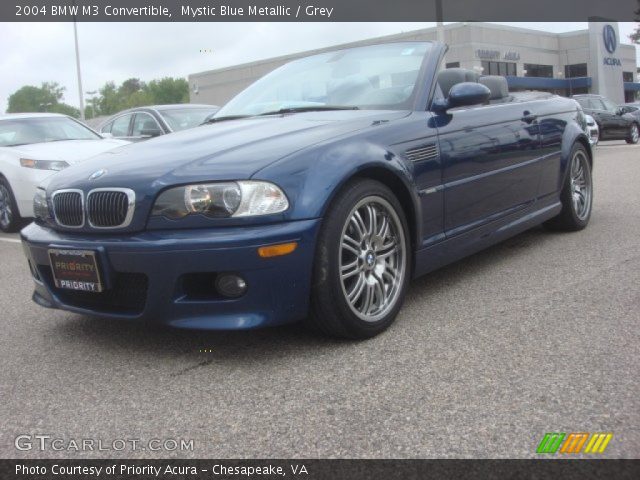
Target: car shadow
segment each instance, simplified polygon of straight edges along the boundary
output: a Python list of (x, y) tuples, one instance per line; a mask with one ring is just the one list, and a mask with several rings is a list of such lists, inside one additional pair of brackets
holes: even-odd
[[(178, 362), (176, 375), (215, 362), (236, 362), (240, 359), (259, 358), (262, 362), (285, 357), (299, 357), (320, 355), (324, 352), (353, 348), (363, 342), (332, 338), (306, 329), (301, 323), (291, 325), (251, 330), (223, 331), (186, 330), (157, 325), (141, 324), (129, 321), (115, 321), (73, 314), (66, 314), (65, 320), (51, 324), (57, 336), (70, 344), (66, 347), (73, 348), (73, 344), (91, 345), (92, 350), (105, 353), (130, 352), (157, 360), (173, 359)], [(469, 275), (487, 275), (486, 269), (498, 259), (503, 260), (527, 254), (527, 247), (552, 241), (556, 235), (539, 227), (520, 234), (510, 239), (413, 281), (408, 292), (407, 301), (428, 301), (430, 295), (438, 295), (438, 290), (454, 284)], [(385, 342), (385, 335), (393, 335), (394, 330), (403, 328), (401, 311), (398, 320), (387, 333), (365, 342)]]

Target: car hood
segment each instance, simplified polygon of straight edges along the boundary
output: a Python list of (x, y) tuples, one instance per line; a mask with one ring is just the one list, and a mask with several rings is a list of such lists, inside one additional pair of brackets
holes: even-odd
[[(225, 121), (170, 134), (107, 152), (66, 170), (55, 176), (47, 187), (49, 191), (66, 188), (129, 187), (141, 193), (150, 194), (168, 185), (209, 181), (247, 179), (259, 170), (284, 157), (307, 147), (371, 126), (374, 122), (389, 121), (409, 115), (408, 111), (394, 111), (351, 110), (347, 111), (312, 112), (268, 116)], [(99, 178), (90, 181), (89, 177), (98, 170), (106, 170)]]
[(38, 143), (18, 146), (13, 148), (14, 152), (18, 153), (22, 158), (26, 158), (40, 160), (60, 160), (65, 161), (71, 165), (117, 147), (129, 144), (129, 142), (116, 139), (98, 139), (96, 140), (72, 140)]

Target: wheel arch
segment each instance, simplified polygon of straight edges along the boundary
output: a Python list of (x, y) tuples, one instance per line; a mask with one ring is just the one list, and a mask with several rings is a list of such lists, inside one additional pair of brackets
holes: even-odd
[(323, 217), (334, 199), (345, 188), (352, 182), (359, 179), (369, 179), (377, 181), (388, 187), (394, 194), (398, 200), (403, 210), (408, 226), (412, 252), (414, 252), (419, 238), (419, 205), (411, 189), (407, 183), (398, 173), (391, 169), (380, 165), (368, 165), (354, 172), (349, 176), (347, 176), (341, 184), (337, 186), (331, 196), (326, 203), (323, 212)]

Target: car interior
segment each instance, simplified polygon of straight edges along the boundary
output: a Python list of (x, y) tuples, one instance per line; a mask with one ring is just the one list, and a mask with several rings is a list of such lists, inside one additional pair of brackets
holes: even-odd
[(491, 94), (489, 101), (490, 104), (503, 103), (511, 101), (512, 97), (509, 92), (506, 78), (502, 76), (489, 75), (487, 76), (480, 76), (477, 72), (461, 68), (449, 68), (438, 73), (438, 84), (444, 97), (447, 97), (452, 87), (457, 84), (465, 82), (470, 82), (483, 84), (490, 90)]

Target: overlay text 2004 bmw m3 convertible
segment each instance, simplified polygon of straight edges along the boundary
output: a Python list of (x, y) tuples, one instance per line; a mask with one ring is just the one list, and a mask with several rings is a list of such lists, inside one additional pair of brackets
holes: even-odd
[(157, 322), (187, 328), (229, 329), (281, 324), (303, 319), (327, 334), (355, 338), (373, 337), (391, 324), (400, 309), (409, 280), (542, 223), (558, 229), (579, 230), (588, 225), (592, 203), (592, 153), (584, 128), (584, 114), (575, 101), (539, 92), (509, 93), (504, 77), (483, 76), (461, 69), (439, 70), (447, 48), (440, 43), (414, 42), (385, 44), (319, 54), (289, 63), (267, 75), (231, 100), (207, 125), (114, 150), (57, 174), (33, 199), (37, 222), (22, 230), (22, 240), (35, 283), (34, 300), (43, 306), (99, 316)]

